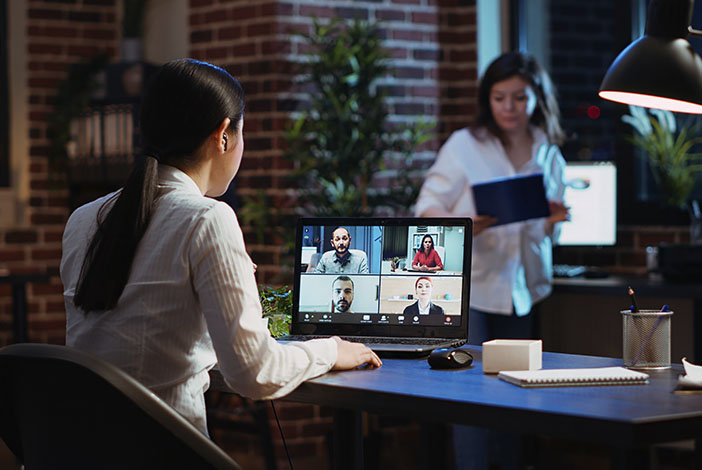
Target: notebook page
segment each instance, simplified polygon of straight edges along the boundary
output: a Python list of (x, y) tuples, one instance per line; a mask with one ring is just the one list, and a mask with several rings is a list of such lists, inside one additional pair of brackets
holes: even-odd
[(623, 367), (606, 367), (604, 368), (558, 369), (548, 369), (525, 371), (502, 371), (498, 373), (498, 378), (523, 387), (570, 386), (607, 385), (636, 384), (648, 384), (648, 374), (627, 369)]

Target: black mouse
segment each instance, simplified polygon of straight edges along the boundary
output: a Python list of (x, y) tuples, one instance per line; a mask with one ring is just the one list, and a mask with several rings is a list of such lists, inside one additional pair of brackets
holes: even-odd
[(439, 348), (432, 351), (428, 359), (428, 362), (431, 368), (440, 369), (460, 368), (469, 366), (474, 359), (468, 350), (459, 348), (454, 349), (450, 348)]

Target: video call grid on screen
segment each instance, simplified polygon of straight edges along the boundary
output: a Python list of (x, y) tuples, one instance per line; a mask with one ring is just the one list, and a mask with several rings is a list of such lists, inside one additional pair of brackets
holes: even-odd
[[(410, 325), (425, 324), (459, 326), (461, 321), (461, 307), (465, 281), (464, 262), (466, 229), (464, 225), (342, 225), (303, 225), (298, 245), (299, 293), (297, 313), (300, 321), (312, 323), (364, 323), (396, 325)], [(335, 229), (343, 228), (340, 233), (347, 231), (350, 237), (349, 250), (353, 256), (365, 257), (367, 272), (317, 272), (327, 270), (318, 266), (325, 253), (332, 259), (335, 252), (331, 242)], [(444, 268), (434, 272), (412, 269), (412, 263), (422, 243), (429, 236)], [(430, 296), (430, 308), (420, 312), (418, 299), (420, 295)]]

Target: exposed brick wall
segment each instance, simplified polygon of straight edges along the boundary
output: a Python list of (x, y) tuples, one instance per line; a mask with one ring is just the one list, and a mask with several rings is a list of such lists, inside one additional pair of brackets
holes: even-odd
[[(290, 34), (293, 30), (309, 31), (313, 14), (321, 18), (336, 16), (381, 21), (394, 72), (379, 84), (388, 91), (388, 106), (394, 123), (413, 123), (418, 117), (437, 122), (436, 138), (417, 154), (414, 165), (421, 170), (432, 162), (436, 150), (449, 134), (472, 120), (476, 110), (476, 2), (468, 0), (282, 0), (253, 2), (249, 0), (190, 0), (189, 27), (190, 55), (225, 67), (243, 83), (247, 94), (245, 157), (237, 181), (237, 191), (244, 196), (263, 190), (278, 208), (290, 204), (290, 183), (283, 178), (291, 171), (291, 163), (282, 158), (283, 146), (282, 131), (304, 97), (294, 85), (294, 64), (300, 61), (304, 45)], [(32, 178), (28, 224), (0, 231), (0, 264), (15, 273), (49, 270), (56, 275), (60, 258), (60, 240), (67, 214), (67, 192), (48, 179), (46, 121), (57, 85), (65, 75), (67, 64), (88, 58), (99, 49), (115, 57), (119, 36), (116, 11), (118, 0), (78, 0), (70, 1), (28, 0), (28, 65), (30, 154), (25, 157)], [(663, 241), (686, 241), (685, 230), (654, 227), (620, 227), (618, 247), (598, 250), (578, 249), (558, 249), (563, 262), (643, 270), (645, 246)], [(281, 422), (296, 463), (309, 460), (319, 468), (327, 467), (327, 437), (331, 421), (328, 411), (312, 405), (279, 404)], [(65, 318), (60, 281), (55, 276), (49, 284), (29, 286), (30, 340), (46, 342), (63, 342)], [(258, 266), (258, 282), (275, 282), (281, 272), (279, 242), (257, 244), (251, 229), (246, 231), (248, 248)], [(416, 423), (379, 421), (371, 423), (371, 432), (385, 433), (388, 428), (398, 428), (387, 440), (398, 448), (417, 439)], [(10, 342), (10, 287), (0, 284), (0, 345)], [(239, 449), (253, 460), (261, 457), (253, 442)], [(278, 457), (284, 455), (275, 427), (271, 422)], [(392, 174), (379, 175), (378, 184), (386, 184)], [(222, 443), (226, 444), (228, 436), (221, 435)]]
[[(282, 129), (303, 96), (293, 84), (294, 66), (304, 50), (299, 39), (291, 37), (291, 30), (310, 30), (312, 13), (323, 19), (335, 16), (381, 21), (395, 72), (380, 84), (389, 92), (388, 103), (394, 122), (411, 122), (419, 116), (437, 122), (437, 137), (417, 157), (416, 166), (423, 169), (433, 160), (435, 150), (451, 131), (461, 127), (475, 115), (476, 61), (475, 2), (461, 0), (331, 1), (323, 4), (313, 0), (283, 0), (253, 3), (248, 1), (191, 0), (190, 25), (191, 55), (222, 65), (239, 77), (247, 90), (246, 155), (237, 183), (240, 194), (252, 194), (262, 188), (276, 205), (290, 204), (288, 183), (284, 180), (291, 163), (282, 158)], [(53, 96), (70, 63), (85, 60), (100, 49), (114, 57), (119, 38), (116, 0), (76, 0), (72, 2), (33, 0), (27, 2), (27, 59), (30, 151), (25, 160), (30, 172), (30, 205), (27, 224), (0, 230), (0, 265), (15, 273), (45, 271), (57, 274), (60, 255), (60, 238), (67, 215), (65, 190), (48, 178), (46, 124)], [(619, 270), (641, 270), (644, 263), (644, 247), (657, 239), (687, 240), (686, 227), (666, 228), (630, 226), (620, 228), (618, 246), (594, 250), (583, 248), (559, 248), (557, 261), (600, 265)], [(28, 285), (31, 340), (61, 342), (63, 315), (60, 280), (55, 276), (48, 285)], [(572, 46), (579, 34), (559, 26), (561, 16), (570, 16), (579, 5), (562, 3), (562, 8), (552, 13), (552, 48), (559, 44), (589, 60), (572, 61), (554, 49), (554, 61), (565, 61), (553, 76), (559, 83), (564, 111), (573, 108), (583, 97), (567, 87), (567, 73), (585, 73), (576, 67), (592, 64), (594, 52)], [(251, 231), (247, 231), (247, 241), (259, 269), (259, 282), (274, 282), (280, 272), (279, 246), (275, 242), (257, 245)], [(0, 285), (0, 345), (11, 341), (10, 286)], [(579, 10), (580, 31), (597, 32), (606, 43), (609, 28), (593, 26), (592, 15), (609, 7), (601, 0), (597, 7)], [(568, 128), (568, 113), (564, 112)]]
[[(333, 459), (332, 438), (333, 425), (332, 420), (333, 412), (331, 408), (276, 400), (275, 407), (286, 443), (282, 442), (278, 428), (273, 417), (272, 406), (268, 403), (263, 404), (269, 416), (270, 437), (245, 431), (246, 427), (256, 425), (249, 415), (237, 412), (237, 407), (242, 404), (240, 398), (229, 394), (221, 395), (217, 392), (208, 392), (208, 410), (216, 410), (216, 418), (210, 420), (213, 440), (230, 454), (244, 468), (264, 468), (265, 463), (263, 439), (270, 438), (279, 468), (288, 468), (285, 450), (285, 444), (295, 468), (324, 470), (330, 467)], [(365, 414), (364, 450), (368, 467), (397, 469), (404, 468), (417, 468), (417, 462), (421, 461), (425, 447), (420, 444), (422, 435), (419, 423), (410, 417)], [(220, 403), (216, 409), (212, 403)]]
[[(283, 177), (290, 170), (290, 165), (281, 155), (281, 136), (291, 105), (280, 93), (291, 88), (291, 65), (285, 58), (291, 47), (284, 35), (279, 33), (278, 16), (292, 13), (292, 5), (273, 2), (259, 2), (235, 1), (231, 2), (191, 0), (190, 24), (191, 56), (222, 66), (240, 80), (246, 92), (245, 157), (236, 180), (237, 193), (244, 196), (253, 194), (260, 189), (266, 189), (267, 196), (278, 200), (285, 192)], [(255, 247), (251, 245), (252, 236), (247, 236), (248, 247), (259, 267), (258, 271), (259, 281), (267, 282), (279, 272), (278, 261), (279, 248), (274, 243)]]
[[(225, 68), (242, 82), (248, 98), (244, 131), (246, 147), (244, 160), (236, 180), (238, 195), (249, 196), (262, 189), (277, 208), (291, 211), (290, 183), (285, 179), (292, 167), (282, 156), (284, 147), (282, 136), (285, 124), (306, 101), (301, 88), (295, 84), (295, 64), (303, 60), (305, 45), (293, 32), (311, 32), (313, 15), (323, 20), (335, 17), (380, 21), (394, 73), (377, 83), (388, 92), (388, 108), (393, 123), (411, 123), (420, 118), (437, 123), (436, 138), (417, 154), (414, 165), (421, 170), (430, 164), (440, 143), (454, 130), (464, 126), (475, 114), (476, 66), (476, 23), (475, 1), (396, 0), (366, 1), (334, 0), (323, 2), (312, 0), (285, 0), (262, 2), (210, 0), (190, 0), (191, 57), (212, 62)], [(279, 403), (279, 416), (295, 466), (302, 465), (306, 468), (326, 468), (328, 463), (327, 435), (330, 428), (330, 414), (314, 406)], [(281, 281), (280, 241), (270, 238), (260, 245), (252, 231), (244, 227), (248, 249), (258, 266), (258, 281), (264, 283)], [(391, 434), (383, 442), (396, 444), (396, 454), (413, 455), (399, 450), (403, 444), (417, 436), (417, 423), (385, 424), (376, 423), (372, 427), (373, 432)], [(237, 442), (237, 456), (243, 461), (256, 460), (259, 444), (221, 433), (216, 437), (225, 447), (232, 438)], [(286, 465), (276, 425), (270, 422), (281, 467)], [(392, 171), (377, 175), (376, 185), (388, 184), (392, 177)]]
[[(301, 59), (301, 42), (291, 37), (292, 28), (310, 28), (312, 13), (326, 19), (335, 15), (382, 21), (387, 45), (396, 71), (381, 84), (389, 90), (389, 108), (394, 122), (412, 122), (419, 116), (439, 123), (436, 140), (417, 155), (419, 169), (430, 163), (433, 152), (452, 130), (462, 126), (474, 110), (475, 68), (475, 4), (471, 1), (404, 0), (400, 1), (332, 1), (320, 6), (320, 2), (311, 0), (247, 1), (191, 0), (189, 17), (191, 56), (222, 65), (241, 80), (247, 92), (246, 155), (237, 183), (242, 195), (263, 189), (277, 206), (289, 202), (287, 182), (283, 179), (292, 166), (281, 157), (283, 145), (281, 132), (300, 98), (299, 90), (293, 87), (293, 64)], [(46, 120), (51, 110), (52, 98), (70, 63), (87, 59), (100, 49), (115, 57), (119, 38), (117, 19), (118, 0), (78, 0), (61, 2), (28, 0), (28, 65), (30, 151), (25, 160), (32, 176), (28, 224), (0, 231), (0, 263), (14, 273), (42, 271), (58, 272), (61, 234), (68, 215), (66, 190), (48, 178)], [(312, 406), (281, 404), (280, 415), (293, 454), (298, 459), (310, 456), (318, 461), (326, 459), (326, 437), (330, 424), (329, 412)], [(29, 285), (30, 340), (44, 342), (63, 342), (65, 320), (60, 280), (55, 276), (48, 285)], [(267, 282), (279, 273), (278, 247), (275, 243), (256, 245), (249, 242), (250, 249), (259, 265), (259, 281)], [(11, 342), (9, 287), (0, 285), (0, 344)], [(280, 442), (276, 439), (277, 454), (283, 456)], [(410, 434), (414, 427), (403, 425)], [(301, 437), (312, 433), (311, 439)]]
[[(46, 156), (49, 143), (46, 136), (47, 120), (58, 85), (66, 75), (68, 64), (87, 60), (100, 50), (114, 57), (118, 39), (117, 0), (78, 0), (63, 2), (44, 0), (27, 0), (27, 65), (29, 153), (24, 160), (29, 169), (30, 181), (30, 197), (27, 223), (20, 226), (0, 229), (0, 266), (7, 268), (11, 273), (48, 272), (54, 275), (48, 284), (33, 284), (28, 286), (29, 336), (30, 341), (63, 343), (65, 322), (61, 282), (57, 276), (61, 253), (61, 237), (67, 216), (67, 192), (63, 187), (61, 175), (49, 179)], [(11, 299), (9, 285), (0, 285), (0, 345), (11, 342)]]
[[(291, 212), (294, 202), (286, 176), (291, 170), (291, 163), (282, 157), (284, 143), (281, 135), (286, 122), (306, 101), (300, 87), (294, 84), (295, 64), (303, 60), (305, 44), (294, 32), (310, 32), (313, 18), (328, 19), (337, 16), (351, 20), (355, 18), (382, 23), (384, 44), (390, 55), (393, 73), (377, 84), (388, 92), (388, 108), (393, 123), (411, 123), (421, 119), (437, 123), (437, 137), (417, 153), (413, 165), (421, 170), (430, 164), (439, 145), (452, 131), (465, 125), (475, 112), (476, 64), (476, 26), (475, 1), (400, 0), (366, 1), (336, 0), (322, 3), (315, 0), (284, 0), (253, 3), (246, 1), (190, 0), (191, 56), (223, 66), (241, 81), (248, 95), (245, 130), (246, 148), (244, 161), (236, 180), (238, 194), (243, 197), (254, 196), (260, 189), (281, 210)], [(245, 229), (248, 248), (258, 266), (258, 282), (280, 282), (282, 274), (279, 241), (268, 237), (264, 244), (257, 244), (252, 232)], [(376, 175), (376, 185), (392, 184), (393, 169)]]

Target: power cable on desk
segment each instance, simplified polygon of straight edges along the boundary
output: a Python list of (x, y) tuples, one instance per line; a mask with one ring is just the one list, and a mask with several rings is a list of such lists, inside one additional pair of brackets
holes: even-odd
[(282, 440), (286, 455), (290, 466), (290, 470), (294, 470), (293, 465), (291, 458), (283, 432), (274, 404), (273, 400), (270, 401), (273, 412)]

